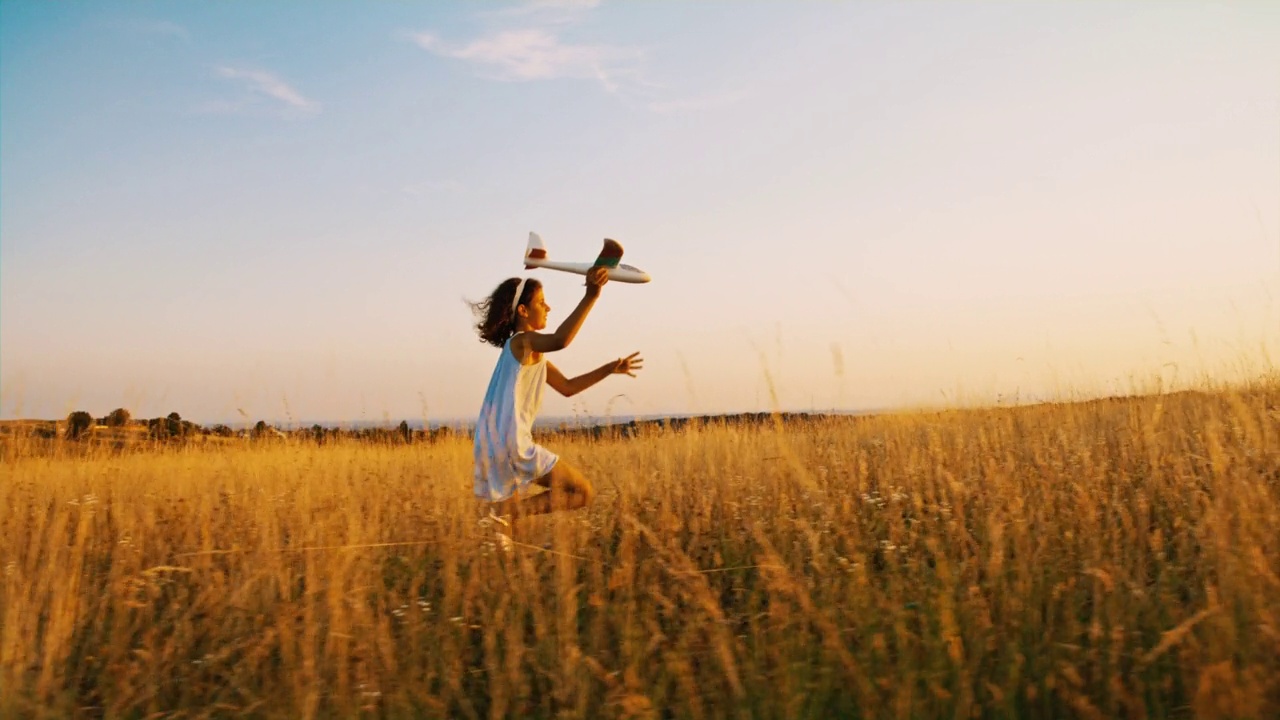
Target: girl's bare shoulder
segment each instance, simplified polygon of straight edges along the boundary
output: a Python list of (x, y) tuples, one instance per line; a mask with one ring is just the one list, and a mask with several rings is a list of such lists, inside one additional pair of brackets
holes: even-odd
[(521, 364), (525, 364), (529, 359), (531, 351), (528, 333), (524, 332), (517, 332), (511, 339), (509, 345), (512, 354)]

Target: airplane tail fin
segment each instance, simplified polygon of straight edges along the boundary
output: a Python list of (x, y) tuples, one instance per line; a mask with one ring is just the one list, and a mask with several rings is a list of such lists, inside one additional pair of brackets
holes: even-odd
[[(529, 232), (529, 239), (525, 254), (525, 259), (545, 259), (547, 255), (546, 247), (541, 238), (536, 232)], [(532, 269), (536, 267), (525, 263), (525, 269)]]
[(622, 245), (616, 241), (611, 239), (605, 239), (603, 247), (601, 252), (595, 261), (593, 266), (601, 266), (611, 268), (617, 267), (623, 255), (624, 251)]

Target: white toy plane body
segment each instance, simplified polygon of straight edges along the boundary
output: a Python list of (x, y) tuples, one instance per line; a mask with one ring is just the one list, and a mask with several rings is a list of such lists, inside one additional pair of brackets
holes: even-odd
[(529, 240), (524, 259), (525, 269), (543, 268), (583, 275), (587, 274), (593, 267), (602, 266), (608, 268), (608, 280), (630, 283), (649, 283), (651, 278), (647, 273), (637, 268), (619, 262), (623, 254), (623, 248), (616, 240), (605, 239), (602, 251), (593, 263), (556, 261), (547, 259), (547, 253), (545, 244), (537, 233), (530, 232)]

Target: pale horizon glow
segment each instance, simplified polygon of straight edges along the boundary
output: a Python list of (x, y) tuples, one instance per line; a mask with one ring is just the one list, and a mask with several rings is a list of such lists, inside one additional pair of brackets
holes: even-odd
[(872, 409), (1099, 395), (1240, 378), (1275, 368), (1280, 332), (1280, 3), (698, 3), (542, 2), (504, 4), (242, 5), (7, 2), (0, 5), (0, 418), (63, 418), (73, 410), (155, 417), (175, 411), (195, 422), (468, 421), (477, 412), (498, 351), (477, 341), (466, 299), (477, 300), (518, 273), (544, 281), (554, 329), (581, 297), (581, 276), (521, 268), (527, 232), (538, 231), (556, 259), (591, 260), (605, 236), (624, 243), (627, 262), (652, 274), (650, 285), (609, 284), (574, 345), (550, 358), (569, 376), (639, 349), (647, 360), (638, 378), (614, 377), (570, 400), (547, 391), (544, 417)]

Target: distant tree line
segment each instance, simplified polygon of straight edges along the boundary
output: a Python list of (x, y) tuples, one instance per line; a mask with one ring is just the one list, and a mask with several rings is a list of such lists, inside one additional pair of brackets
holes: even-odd
[[(247, 429), (235, 430), (222, 423), (207, 427), (185, 420), (175, 411), (164, 417), (135, 420), (127, 409), (117, 408), (105, 417), (95, 418), (84, 410), (70, 413), (65, 424), (64, 437), (72, 440), (85, 437), (95, 425), (111, 428), (145, 427), (145, 436), (154, 442), (180, 442), (201, 436), (236, 437), (262, 442), (288, 440), (324, 444), (341, 440), (353, 440), (391, 445), (431, 442), (457, 437), (471, 438), (471, 431), (444, 426), (430, 429), (413, 429), (406, 420), (396, 426), (355, 428), (327, 427), (316, 424), (305, 428), (282, 430), (262, 420)], [(634, 437), (646, 431), (679, 431), (692, 424), (753, 425), (774, 422), (790, 424), (807, 422), (817, 416), (805, 413), (768, 413), (760, 412), (701, 417), (664, 418), (645, 420), (634, 420), (606, 425), (570, 426), (563, 424), (557, 428), (536, 428), (533, 434), (538, 437), (559, 436), (576, 436), (596, 439)], [(57, 433), (49, 430), (49, 438)]]
[[(179, 413), (173, 412), (166, 416), (147, 419), (135, 419), (126, 408), (118, 408), (104, 417), (95, 417), (86, 411), (80, 410), (69, 413), (62, 436), (70, 441), (88, 437), (97, 426), (115, 429), (137, 428), (145, 430), (145, 437), (154, 441), (181, 441), (199, 436), (238, 437), (261, 441), (290, 439), (316, 442), (322, 444), (342, 439), (350, 439), (388, 444), (404, 444), (433, 441), (454, 435), (457, 431), (451, 428), (439, 428), (428, 430), (415, 430), (404, 420), (396, 427), (347, 429), (314, 425), (309, 428), (284, 431), (262, 420), (247, 429), (235, 430), (225, 424), (206, 426), (182, 419)], [(57, 434), (50, 429), (48, 436), (53, 437)]]

